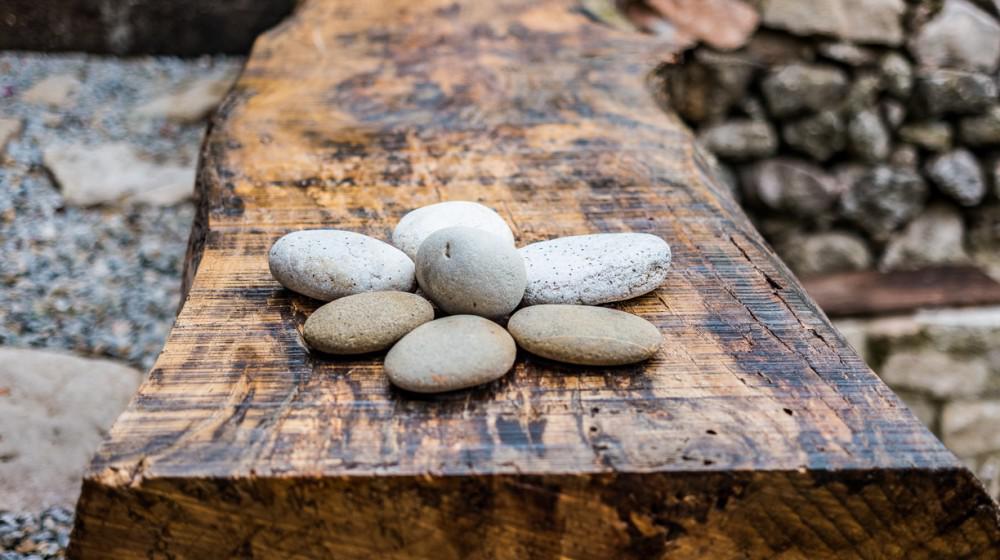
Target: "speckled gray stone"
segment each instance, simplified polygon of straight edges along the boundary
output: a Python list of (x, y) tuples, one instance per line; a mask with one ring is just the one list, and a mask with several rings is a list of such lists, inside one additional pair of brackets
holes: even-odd
[(374, 291), (412, 291), (414, 284), (414, 265), (411, 259), (402, 252), (386, 243), (358, 233), (336, 230), (306, 230), (287, 234), (275, 242), (269, 253), (269, 266), (273, 277), (286, 288), (322, 301), (327, 301), (353, 294)]
[(517, 250), (503, 238), (494, 234), (467, 227), (454, 227), (440, 230), (428, 237), (421, 246), (416, 261), (416, 275), (420, 288), (447, 314), (469, 314), (492, 318), (502, 317), (513, 311), (520, 302), (524, 293), (526, 281), (525, 264)]
[(386, 355), (384, 370), (390, 382), (403, 389), (421, 393), (433, 393), (457, 390), (491, 382), (503, 376), (513, 365), (516, 355), (516, 345), (508, 332), (498, 325), (481, 317), (469, 315), (454, 315), (423, 324), (402, 338)]
[(356, 294), (335, 300), (320, 307), (306, 320), (303, 330), (303, 336), (310, 347), (325, 353), (345, 355), (374, 352), (386, 349), (412, 330), (434, 318), (434, 311), (430, 302), (412, 293), (395, 291), (385, 291)]
[(670, 247), (665, 241), (654, 235), (642, 233), (606, 233), (567, 237), (532, 244), (519, 249), (527, 269), (528, 281), (524, 298), (524, 305), (555, 304), (577, 304), (594, 305), (625, 300), (643, 295), (659, 287), (665, 278), (671, 261)]
[(479, 203), (464, 201), (448, 201), (422, 207), (408, 213), (400, 220), (393, 233), (392, 240), (394, 245), (415, 260), (421, 244), (432, 234), (444, 228), (461, 226), (477, 229), (495, 234), (505, 240), (509, 245), (514, 246), (514, 237), (510, 228), (500, 215), (492, 209)]
[(577, 305), (539, 305), (521, 309), (509, 319), (508, 330), (519, 346), (531, 353), (557, 361), (581, 365), (610, 366), (630, 364), (647, 360), (657, 352), (662, 342), (661, 334), (656, 326), (642, 318), (632, 314), (608, 308)]

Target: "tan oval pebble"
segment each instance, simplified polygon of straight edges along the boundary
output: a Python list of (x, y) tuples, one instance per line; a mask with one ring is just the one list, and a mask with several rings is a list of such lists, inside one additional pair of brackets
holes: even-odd
[(629, 364), (643, 361), (653, 356), (661, 346), (662, 338), (657, 327), (641, 317), (613, 309), (578, 305), (547, 304), (523, 308), (513, 315), (508, 322), (508, 329), (518, 344), (528, 352), (557, 361), (581, 365), (609, 366)]
[(405, 336), (390, 350), (385, 359), (385, 372), (390, 382), (403, 389), (420, 393), (433, 393), (457, 390), (491, 382), (501, 377), (511, 369), (516, 356), (516, 345), (510, 335), (500, 326), (484, 318), (470, 315), (456, 315), (432, 321), (421, 325)]
[(391, 291), (356, 294), (336, 300), (320, 307), (306, 320), (302, 334), (310, 347), (325, 353), (347, 355), (380, 351), (390, 346), (418, 326), (433, 320), (434, 312), (432, 305), (427, 300), (412, 293)]

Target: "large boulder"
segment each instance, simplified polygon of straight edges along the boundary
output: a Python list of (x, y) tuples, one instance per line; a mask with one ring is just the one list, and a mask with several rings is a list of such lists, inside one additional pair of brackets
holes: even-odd
[(880, 268), (884, 270), (918, 269), (922, 267), (962, 262), (968, 260), (964, 247), (964, 227), (961, 213), (952, 206), (944, 204), (934, 204), (929, 207), (919, 216), (907, 225), (905, 229), (892, 237), (887, 246), (880, 263)]
[(816, 58), (816, 49), (813, 41), (766, 29), (760, 29), (750, 40), (745, 48), (741, 50), (740, 54), (745, 56), (761, 67), (770, 68), (800, 62), (813, 62)]
[(840, 105), (846, 111), (855, 113), (871, 109), (876, 106), (883, 88), (882, 79), (878, 73), (870, 71), (860, 71), (855, 74)]
[(962, 118), (959, 125), (959, 137), (964, 144), (977, 147), (988, 146), (1000, 146), (1000, 104), (991, 107), (985, 114)]
[(775, 211), (785, 212), (799, 216), (818, 216), (834, 207), (841, 193), (840, 186), (836, 179), (817, 166), (805, 161), (788, 158), (776, 158), (760, 162), (748, 169), (744, 174), (742, 183), (746, 191), (747, 198)]
[(910, 41), (909, 48), (921, 66), (991, 72), (995, 71), (1000, 63), (1000, 25), (995, 18), (967, 0), (946, 0), (940, 12), (917, 31)]
[(747, 89), (755, 71), (755, 65), (743, 56), (716, 52), (705, 49), (696, 49), (691, 60), (683, 64), (674, 65), (668, 68), (666, 76), (666, 86), (671, 107), (689, 122), (698, 123), (718, 120), (725, 116), (731, 107), (746, 96)]
[(853, 67), (859, 67), (870, 66), (878, 60), (878, 53), (875, 49), (858, 45), (854, 43), (842, 41), (821, 41), (817, 47), (817, 52), (825, 58)]
[(983, 200), (986, 193), (986, 181), (981, 167), (972, 153), (964, 149), (959, 149), (939, 155), (930, 160), (926, 166), (926, 174), (939, 189), (964, 206), (974, 206)]
[(853, 114), (848, 123), (847, 134), (851, 151), (864, 162), (876, 162), (885, 160), (890, 154), (890, 135), (878, 112), (873, 110), (866, 110)]
[(947, 113), (964, 114), (971, 114), (983, 112), (995, 102), (998, 94), (998, 87), (995, 79), (987, 74), (954, 70), (928, 70), (919, 72), (916, 83), (919, 103), (923, 111), (930, 115), (939, 115)]
[(841, 200), (841, 208), (844, 216), (853, 221), (877, 240), (886, 240), (892, 232), (909, 222), (923, 209), (928, 193), (927, 185), (917, 172), (911, 169), (879, 165), (872, 168), (847, 175), (852, 176), (848, 187)]
[(1000, 432), (997, 428), (1000, 423), (1000, 400), (962, 400), (946, 403), (942, 412), (941, 429), (943, 442), (954, 452), (963, 456), (973, 456), (1000, 451)]
[(763, 22), (767, 26), (786, 30), (797, 35), (826, 35), (854, 42), (890, 45), (899, 45), (904, 39), (902, 16), (907, 8), (902, 0), (762, 0), (761, 5)]
[(948, 122), (940, 121), (924, 121), (908, 123), (900, 127), (897, 131), (900, 140), (905, 143), (911, 144), (932, 152), (941, 152), (949, 150), (952, 145), (952, 128)]
[(817, 161), (825, 161), (843, 149), (845, 145), (845, 127), (841, 117), (836, 111), (824, 111), (793, 121), (787, 122), (782, 129), (782, 135), (786, 143), (794, 149), (810, 156)]
[(699, 141), (709, 150), (722, 159), (737, 160), (760, 159), (774, 154), (778, 146), (778, 139), (776, 133), (769, 123), (762, 121), (746, 119), (737, 119), (704, 128), (699, 135)]
[(904, 100), (908, 98), (912, 89), (914, 78), (912, 66), (906, 58), (897, 52), (891, 51), (883, 56), (879, 63), (879, 68), (882, 78), (883, 85), (887, 92), (898, 99)]
[(968, 211), (968, 227), (967, 236), (970, 253), (977, 264), (981, 265), (995, 277), (1000, 279), (1000, 205), (994, 204), (985, 204)]
[(775, 248), (782, 258), (796, 274), (803, 276), (818, 275), (867, 269), (872, 266), (872, 255), (865, 240), (860, 236), (852, 232), (840, 231), (825, 232), (788, 236)]
[(900, 388), (925, 394), (938, 398), (949, 398), (973, 396), (979, 394), (987, 385), (990, 375), (989, 363), (982, 357), (966, 358), (953, 355), (930, 348), (905, 350), (891, 354), (878, 373), (883, 380), (893, 388)]
[(847, 74), (836, 66), (816, 64), (789, 64), (773, 71), (764, 79), (761, 86), (765, 99), (772, 114), (780, 118), (786, 117), (805, 111), (817, 111), (834, 106), (843, 99), (849, 84)]

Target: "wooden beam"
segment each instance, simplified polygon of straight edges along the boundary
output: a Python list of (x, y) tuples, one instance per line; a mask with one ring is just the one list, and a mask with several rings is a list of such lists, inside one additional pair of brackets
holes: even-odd
[[(85, 478), (70, 551), (73, 558), (218, 557), (291, 558), (784, 558), (995, 556), (1000, 538), (996, 506), (969, 472), (929, 433), (847, 345), (708, 170), (707, 162), (677, 119), (661, 112), (645, 85), (650, 69), (665, 56), (651, 38), (606, 28), (584, 16), (573, 0), (401, 1), (307, 0), (291, 19), (259, 40), (236, 90), (222, 108), (204, 147), (199, 184), (200, 211), (191, 246), (187, 300), (150, 376), (111, 432)], [(277, 237), (299, 228), (336, 227), (387, 238), (397, 220), (412, 207), (452, 199), (478, 200), (503, 212), (522, 244), (557, 236), (602, 231), (653, 232), (671, 241), (676, 262), (663, 288), (619, 306), (657, 323), (666, 339), (662, 353), (643, 366), (580, 369), (521, 354), (512, 373), (487, 387), (431, 397), (402, 394), (387, 384), (379, 357), (329, 358), (309, 354), (298, 331), (316, 303), (282, 289), (267, 273), (266, 250)]]
[(1000, 284), (978, 268), (971, 266), (943, 266), (910, 271), (895, 271), (883, 273), (875, 271), (860, 271), (826, 275), (802, 279), (805, 289), (828, 315), (837, 317), (848, 316), (863, 316), (905, 312), (925, 308), (1000, 304)]

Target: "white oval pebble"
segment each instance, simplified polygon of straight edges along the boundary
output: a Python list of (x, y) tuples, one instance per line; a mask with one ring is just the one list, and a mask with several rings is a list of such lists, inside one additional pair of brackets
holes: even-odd
[(416, 260), (416, 275), (420, 288), (446, 313), (454, 315), (466, 314), (494, 318), (506, 315), (513, 311), (523, 298), (526, 282), (525, 266), (521, 256), (516, 249), (494, 234), (467, 227), (452, 227), (437, 231), (422, 244)]
[(492, 233), (499, 236), (513, 247), (514, 236), (510, 228), (500, 215), (488, 207), (474, 202), (462, 201), (449, 201), (425, 206), (412, 211), (403, 216), (393, 232), (392, 243), (415, 261), (420, 246), (427, 237), (441, 229), (458, 226), (468, 227)]
[(390, 382), (399, 387), (413, 392), (430, 393), (450, 391), (474, 386), (490, 382), (501, 377), (511, 369), (516, 357), (516, 346), (513, 339), (504, 328), (484, 318), (470, 315), (454, 315), (423, 324), (406, 335), (392, 347), (385, 359), (384, 370)]
[(661, 285), (666, 276), (671, 260), (670, 247), (664, 240), (654, 235), (642, 233), (605, 233), (560, 238), (532, 244), (519, 249), (526, 265), (527, 283), (523, 305), (553, 304), (574, 304), (595, 305), (626, 300), (651, 292)]
[(328, 301), (353, 294), (375, 291), (412, 291), (415, 282), (414, 263), (404, 253), (384, 242), (358, 233), (338, 230), (306, 230), (287, 234), (275, 242), (269, 253), (269, 265), (272, 276), (286, 288), (322, 301)]

